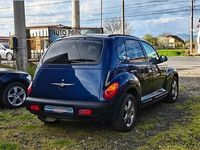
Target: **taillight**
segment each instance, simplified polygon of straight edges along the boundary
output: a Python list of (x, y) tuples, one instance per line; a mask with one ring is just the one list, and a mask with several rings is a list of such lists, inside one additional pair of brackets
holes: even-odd
[(92, 110), (90, 109), (79, 109), (78, 114), (81, 116), (91, 116), (92, 114)]
[(119, 87), (119, 83), (117, 82), (115, 82), (113, 83), (107, 87), (108, 88), (104, 91), (104, 95), (103, 95), (105, 99), (111, 99), (117, 94)]
[(30, 104), (28, 109), (31, 111), (39, 112), (41, 109), (40, 105), (35, 104), (31, 104), (31, 106)]
[(31, 94), (32, 90), (32, 81), (27, 89), (27, 96), (29, 96)]

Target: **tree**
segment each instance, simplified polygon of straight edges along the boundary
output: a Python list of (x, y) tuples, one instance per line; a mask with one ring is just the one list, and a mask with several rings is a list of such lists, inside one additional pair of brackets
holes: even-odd
[[(122, 19), (120, 18), (108, 18), (110, 19), (105, 19), (104, 22), (104, 33), (109, 34), (118, 34), (122, 33)], [(133, 28), (131, 23), (126, 21), (125, 24), (125, 34), (131, 34), (133, 32)]]
[(165, 36), (159, 36), (158, 39), (158, 46), (160, 49), (167, 48), (168, 48), (169, 44), (169, 41), (167, 37)]
[(157, 37), (153, 37), (151, 34), (147, 34), (145, 35), (144, 35), (143, 39), (147, 41), (153, 45), (155, 46), (158, 45), (158, 41)]

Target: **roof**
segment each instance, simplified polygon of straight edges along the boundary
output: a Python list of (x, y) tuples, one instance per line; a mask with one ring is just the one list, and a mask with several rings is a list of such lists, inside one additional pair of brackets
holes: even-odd
[(7, 40), (11, 37), (4, 36), (0, 36), (1, 41), (2, 39)]
[(63, 38), (78, 37), (91, 37), (104, 38), (115, 37), (113, 38), (118, 37), (128, 37), (138, 40), (142, 40), (140, 38), (133, 36), (129, 35), (117, 34), (85, 34), (87, 35), (82, 35), (68, 36), (64, 37), (66, 36), (62, 37)]
[[(54, 28), (58, 27), (72, 29), (72, 27), (71, 26), (67, 26), (60, 24), (56, 24), (58, 25), (45, 25), (33, 26), (29, 26), (25, 27), (28, 29), (39, 28)], [(101, 27), (80, 27), (80, 29), (101, 29)]]
[(59, 25), (44, 25), (34, 26), (30, 26), (26, 27), (27, 29), (40, 28), (48, 28), (61, 27), (72, 28), (69, 26), (65, 26), (61, 24), (57, 24)]
[(170, 37), (171, 37), (183, 43), (184, 43), (184, 40), (183, 40), (179, 37), (175, 35), (168, 35), (167, 38)]

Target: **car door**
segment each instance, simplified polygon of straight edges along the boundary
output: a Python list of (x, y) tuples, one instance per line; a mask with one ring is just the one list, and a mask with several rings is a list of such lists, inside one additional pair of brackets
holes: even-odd
[(159, 94), (163, 92), (165, 92), (165, 90), (163, 89), (166, 78), (166, 70), (167, 66), (166, 63), (160, 63), (159, 58), (159, 56), (157, 52), (151, 45), (146, 42), (142, 41), (141, 43), (146, 53), (147, 57), (147, 61), (151, 64), (153, 77), (153, 92), (155, 92), (155, 94)]
[(145, 56), (145, 55), (139, 42), (139, 41), (132, 39), (127, 39), (125, 40), (126, 44), (127, 54), (127, 59), (129, 60), (129, 64), (130, 72), (137, 76), (139, 80), (141, 85), (142, 97), (142, 101), (144, 101), (150, 98), (150, 95), (152, 91), (152, 78), (153, 78), (152, 74), (151, 65), (150, 63), (146, 61)]
[(1, 58), (5, 58), (6, 56), (6, 51), (5, 47), (1, 44), (0, 45), (0, 54)]

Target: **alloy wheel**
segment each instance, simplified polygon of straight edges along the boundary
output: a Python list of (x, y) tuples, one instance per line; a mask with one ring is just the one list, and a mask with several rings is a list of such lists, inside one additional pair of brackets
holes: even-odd
[(135, 109), (133, 101), (132, 102), (131, 98), (129, 98), (126, 103), (124, 109), (124, 122), (128, 128), (129, 127), (132, 125), (135, 118)]
[(10, 61), (11, 61), (13, 56), (11, 55), (13, 54), (9, 53), (7, 55), (7, 60)]
[(13, 86), (8, 92), (7, 98), (9, 103), (13, 106), (17, 107), (18, 106), (22, 105), (24, 102), (26, 97), (26, 93), (24, 89), (20, 86)]
[(174, 80), (172, 84), (172, 99), (176, 100), (175, 99), (177, 98), (178, 94), (178, 85), (176, 80)]

